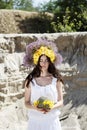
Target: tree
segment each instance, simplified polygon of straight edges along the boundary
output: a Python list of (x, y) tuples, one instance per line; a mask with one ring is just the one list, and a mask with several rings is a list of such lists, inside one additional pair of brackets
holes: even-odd
[(33, 4), (32, 0), (0, 0), (0, 9), (14, 9), (25, 10), (30, 11), (35, 10), (33, 7), (33, 6), (32, 2)]
[(0, 9), (12, 9), (13, 7), (13, 0), (0, 0)]
[(54, 13), (54, 19), (52, 23), (53, 29), (54, 27), (54, 33), (55, 31), (57, 32), (66, 31), (64, 32), (71, 31), (87, 31), (87, 16), (85, 15), (87, 12), (87, 0), (54, 0), (56, 1), (49, 0), (51, 1), (43, 6), (44, 12), (47, 11), (53, 13)]
[[(84, 13), (87, 8), (87, 0), (69, 0), (65, 1), (67, 0), (64, 0), (60, 1), (55, 1), (55, 18), (54, 22), (55, 20), (55, 26), (56, 24), (59, 25), (57, 31), (58, 29), (59, 31), (59, 26), (61, 27), (60, 32), (61, 31), (86, 31), (87, 29), (87, 20), (85, 16), (84, 17)], [(61, 22), (61, 26), (60, 25)], [(68, 30), (69, 29), (71, 30)]]
[(55, 7), (53, 0), (50, 0), (50, 1), (43, 4), (40, 4), (39, 9), (39, 11), (44, 12), (48, 12), (53, 13), (53, 12), (55, 8), (54, 5)]
[(33, 4), (32, 0), (18, 0), (16, 1), (14, 0), (14, 8), (17, 9), (23, 10), (30, 11), (34, 10), (33, 6), (32, 2)]

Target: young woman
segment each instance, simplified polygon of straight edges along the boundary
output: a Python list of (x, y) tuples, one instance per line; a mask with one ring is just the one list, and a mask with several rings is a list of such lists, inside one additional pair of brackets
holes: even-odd
[[(56, 55), (55, 51), (52, 50), (48, 48), (48, 46), (40, 44), (39, 43), (39, 47), (33, 54), (33, 60), (34, 64), (36, 64), (31, 73), (26, 77), (24, 85), (25, 87), (25, 104), (28, 109), (29, 107), (29, 115), (28, 126), (28, 130), (61, 130), (61, 125), (59, 120), (59, 116), (60, 112), (58, 108), (63, 104), (63, 96), (62, 91), (63, 81), (61, 76), (56, 68), (54, 64), (57, 59), (57, 58), (61, 60), (62, 57), (60, 55)], [(54, 103), (52, 107), (50, 109), (46, 109), (46, 112), (44, 108), (39, 108), (35, 105), (34, 104), (35, 100), (36, 102), (40, 97), (44, 97), (48, 99)], [(29, 57), (27, 57), (29, 52), (28, 53), (29, 48), (28, 47), (26, 52), (28, 52), (26, 55), (24, 59), (25, 59), (25, 63), (28, 63), (29, 65)], [(36, 41), (36, 45), (38, 42), (43, 43), (47, 43), (49, 42), (47, 41), (42, 40), (42, 41), (40, 39), (40, 41)], [(33, 44), (35, 44), (34, 42)], [(38, 56), (37, 54), (38, 52)]]

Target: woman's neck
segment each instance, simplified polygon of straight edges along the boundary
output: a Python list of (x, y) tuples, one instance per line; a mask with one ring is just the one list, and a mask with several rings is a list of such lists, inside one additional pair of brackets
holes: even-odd
[(46, 71), (41, 72), (41, 75), (39, 76), (44, 77), (51, 75)]

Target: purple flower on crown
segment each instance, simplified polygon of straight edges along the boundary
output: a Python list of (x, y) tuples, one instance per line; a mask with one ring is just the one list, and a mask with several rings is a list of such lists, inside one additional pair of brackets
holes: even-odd
[(33, 56), (34, 52), (40, 48), (41, 46), (45, 46), (52, 50), (53, 50), (54, 54), (55, 54), (56, 58), (54, 62), (55, 65), (60, 65), (63, 60), (62, 56), (58, 53), (58, 49), (55, 43), (47, 40), (45, 39), (38, 39), (37, 41), (33, 42), (26, 46), (26, 52), (23, 60), (23, 64), (27, 67), (32, 67), (30, 66), (34, 65), (33, 60)]

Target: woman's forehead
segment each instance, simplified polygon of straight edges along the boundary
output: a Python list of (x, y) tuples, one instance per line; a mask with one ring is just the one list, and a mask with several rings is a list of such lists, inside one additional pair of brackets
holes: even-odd
[(47, 61), (47, 57), (44, 55), (42, 55), (40, 59), (44, 59), (45, 60), (46, 59)]

